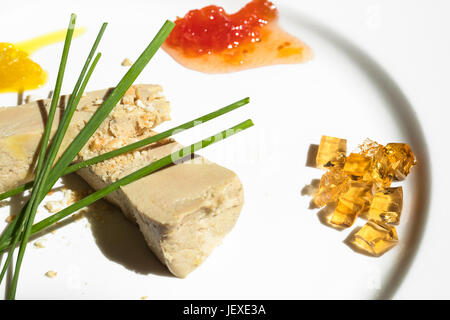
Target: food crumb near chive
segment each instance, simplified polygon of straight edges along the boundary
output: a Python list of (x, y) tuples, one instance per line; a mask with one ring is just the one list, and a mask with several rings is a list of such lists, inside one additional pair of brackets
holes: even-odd
[(53, 278), (57, 276), (57, 272), (50, 270), (49, 272), (48, 270), (45, 274), (45, 276), (49, 278)]
[(131, 66), (132, 64), (132, 62), (127, 58), (126, 58), (122, 61), (121, 65), (124, 66)]

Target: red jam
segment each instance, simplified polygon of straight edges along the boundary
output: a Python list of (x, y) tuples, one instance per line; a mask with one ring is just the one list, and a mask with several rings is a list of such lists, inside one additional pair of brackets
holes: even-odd
[(178, 18), (175, 22), (176, 25), (167, 40), (167, 45), (175, 47), (179, 47), (183, 48), (185, 54), (192, 55), (200, 55), (220, 52), (226, 49), (236, 48), (241, 44), (253, 42), (259, 42), (261, 39), (261, 28), (270, 22), (276, 20), (278, 16), (278, 11), (271, 1), (264, 0), (253, 0), (239, 11), (233, 14), (227, 14), (222, 7), (211, 5), (204, 8), (190, 11), (186, 14), (184, 18)]
[(302, 63), (310, 60), (313, 55), (311, 49), (299, 39), (284, 31), (278, 24), (278, 11), (271, 1), (264, 0), (253, 0), (239, 11), (233, 14), (227, 14), (222, 7), (211, 5), (202, 9), (189, 11), (184, 18), (178, 18), (175, 22), (175, 27), (163, 45), (164, 50), (174, 59), (185, 67), (198, 71), (208, 73), (225, 73), (239, 71), (246, 69), (276, 64), (285, 64)]

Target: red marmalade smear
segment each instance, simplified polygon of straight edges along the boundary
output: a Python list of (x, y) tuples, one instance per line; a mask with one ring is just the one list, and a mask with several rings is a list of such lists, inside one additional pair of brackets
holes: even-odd
[(222, 7), (211, 5), (202, 9), (189, 11), (184, 18), (177, 18), (175, 27), (162, 47), (179, 63), (191, 69), (209, 73), (219, 73), (237, 71), (271, 64), (294, 63), (304, 62), (312, 58), (312, 53), (309, 47), (298, 39), (290, 35), (280, 28), (277, 22), (278, 18), (278, 11), (272, 2), (265, 0), (253, 0), (235, 14), (227, 14)]

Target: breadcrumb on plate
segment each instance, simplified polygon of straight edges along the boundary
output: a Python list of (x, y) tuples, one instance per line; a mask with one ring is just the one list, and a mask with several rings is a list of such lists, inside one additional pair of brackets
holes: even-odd
[(124, 66), (131, 66), (133, 63), (127, 58), (126, 58), (122, 61), (121, 65)]
[(47, 272), (46, 271), (45, 276), (49, 278), (53, 278), (57, 276), (57, 272), (51, 270)]
[(41, 241), (36, 241), (35, 243), (34, 241), (34, 246), (37, 248), (45, 248), (45, 247)]

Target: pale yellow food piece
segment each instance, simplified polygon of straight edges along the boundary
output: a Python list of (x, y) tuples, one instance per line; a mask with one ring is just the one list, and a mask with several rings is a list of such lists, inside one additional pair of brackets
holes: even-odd
[(126, 58), (122, 61), (121, 65), (124, 66), (131, 66), (133, 63), (127, 58)]
[(36, 241), (35, 243), (34, 241), (34, 246), (37, 248), (45, 248), (44, 244), (40, 241)]
[(51, 270), (47, 272), (46, 271), (45, 276), (47, 276), (49, 278), (53, 278), (57, 276), (57, 272)]

